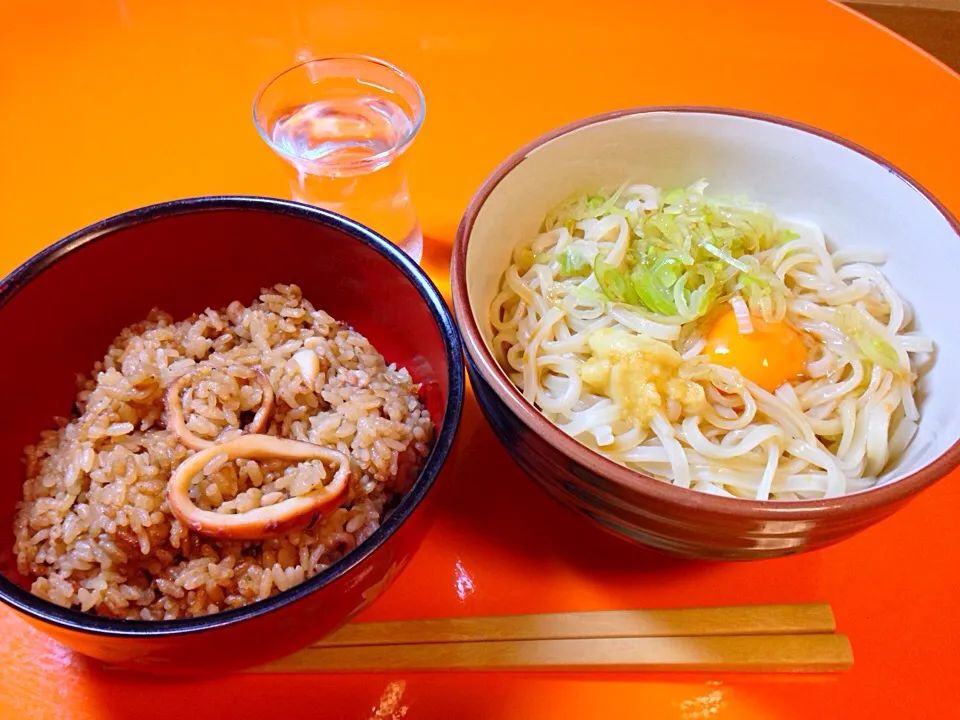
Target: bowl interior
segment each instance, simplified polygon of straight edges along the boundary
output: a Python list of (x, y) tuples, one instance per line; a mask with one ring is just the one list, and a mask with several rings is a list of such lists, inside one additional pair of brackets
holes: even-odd
[(250, 206), (141, 218), (79, 245), (45, 269), (0, 308), (0, 334), (8, 350), (0, 355), (0, 371), (8, 380), (6, 411), (0, 415), (0, 524), (0, 572), (24, 586), (10, 557), (12, 513), (21, 496), (23, 447), (36, 441), (39, 431), (53, 427), (54, 416), (69, 416), (76, 393), (76, 374), (89, 373), (122, 328), (145, 318), (155, 306), (180, 319), (209, 307), (219, 309), (235, 299), (249, 305), (262, 288), (278, 283), (299, 285), (310, 302), (363, 333), (386, 359), (408, 368), (415, 381), (422, 383), (425, 403), (440, 430), (448, 394), (448, 361), (440, 328), (416, 286), (383, 255), (342, 230), (293, 215)]
[(912, 474), (943, 454), (960, 439), (960, 414), (955, 412), (960, 385), (960, 335), (952, 302), (945, 302), (960, 264), (960, 238), (955, 227), (930, 199), (892, 168), (840, 142), (789, 124), (752, 116), (709, 111), (663, 110), (625, 114), (584, 124), (556, 136), (501, 167), (501, 175), (487, 186), (489, 194), (474, 201), (480, 203), (468, 240), (465, 271), (470, 309), (489, 351), (491, 338), (488, 312), (515, 245), (537, 233), (547, 210), (567, 197), (605, 187), (612, 190), (626, 180), (663, 187), (685, 186), (705, 177), (710, 183), (708, 193), (732, 196), (744, 195), (769, 205), (778, 215), (814, 221), (822, 228), (831, 247), (867, 246), (887, 252), (887, 262), (882, 270), (915, 311), (915, 328), (936, 341), (935, 361), (919, 382), (921, 420), (917, 435), (902, 458), (879, 480), (882, 485)]

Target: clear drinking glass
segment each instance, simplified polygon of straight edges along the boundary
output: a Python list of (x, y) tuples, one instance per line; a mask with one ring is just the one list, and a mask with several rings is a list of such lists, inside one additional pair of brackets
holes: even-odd
[(422, 256), (423, 239), (419, 223), (410, 199), (402, 155), (411, 144), (423, 122), (425, 107), (423, 94), (414, 80), (395, 66), (370, 56), (343, 56), (308, 60), (277, 75), (260, 90), (254, 102), (254, 118), (258, 131), (271, 149), (287, 163), (293, 199), (336, 211), (383, 234), (419, 263)]

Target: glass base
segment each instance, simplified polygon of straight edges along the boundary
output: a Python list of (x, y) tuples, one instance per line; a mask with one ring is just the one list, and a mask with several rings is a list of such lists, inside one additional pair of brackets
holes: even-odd
[(400, 241), (396, 241), (394, 233), (386, 234), (383, 228), (379, 228), (373, 223), (364, 222), (364, 218), (358, 218), (350, 214), (349, 209), (340, 203), (324, 203), (303, 196), (294, 190), (291, 198), (296, 201), (333, 211), (367, 226), (385, 237), (389, 241), (401, 249), (419, 265), (423, 255), (423, 236), (420, 224), (415, 220), (412, 230)]
[(397, 246), (409, 256), (418, 264), (421, 262), (423, 251), (423, 236), (419, 221), (413, 229)]
[(295, 173), (290, 179), (291, 198), (296, 201), (330, 210), (362, 224), (377, 232), (406, 252), (415, 262), (420, 263), (423, 253), (423, 235), (406, 187), (405, 178), (396, 167), (389, 166), (376, 173), (355, 177), (325, 177), (311, 174), (295, 168), (289, 168)]

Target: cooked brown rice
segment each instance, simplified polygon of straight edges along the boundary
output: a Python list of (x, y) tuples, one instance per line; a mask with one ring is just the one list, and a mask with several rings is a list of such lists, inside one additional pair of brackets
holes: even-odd
[[(123, 330), (89, 377), (80, 377), (74, 417), (43, 433), (37, 445), (26, 448), (26, 482), (14, 524), (19, 570), (32, 580), (32, 592), (57, 604), (112, 617), (152, 620), (198, 616), (240, 606), (281, 592), (320, 572), (369, 537), (415, 477), (432, 438), (433, 424), (407, 371), (388, 364), (363, 336), (309, 304), (297, 286), (267, 288), (249, 308), (237, 302), (218, 312), (211, 310), (179, 322), (155, 310), (146, 321)], [(237, 436), (260, 405), (263, 393), (254, 380), (257, 367), (267, 376), (276, 398), (265, 433), (334, 448), (349, 455), (352, 471), (348, 496), (341, 506), (306, 529), (257, 542), (214, 540), (188, 531), (171, 512), (164, 493), (172, 471), (192, 453), (165, 428), (164, 391), (173, 381), (202, 364), (209, 369), (187, 385), (182, 398), (187, 428), (201, 439), (223, 441)], [(218, 455), (193, 482), (190, 497), (199, 508), (237, 513), (317, 490), (332, 475), (320, 461), (234, 460)]]

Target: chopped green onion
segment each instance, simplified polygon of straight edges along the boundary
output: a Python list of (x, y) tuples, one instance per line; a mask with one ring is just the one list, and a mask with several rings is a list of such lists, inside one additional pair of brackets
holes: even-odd
[(592, 288), (586, 287), (579, 285), (572, 290), (572, 294), (576, 297), (583, 300), (598, 301), (605, 303), (610, 299), (607, 296), (600, 292)]
[[(605, 257), (598, 258), (592, 269), (606, 300), (641, 307), (653, 313), (687, 322), (705, 315), (717, 303), (740, 293), (752, 312), (758, 312), (768, 319), (774, 311), (781, 312), (786, 303), (780, 301), (789, 291), (758, 253), (794, 238), (796, 234), (779, 228), (772, 214), (758, 206), (705, 197), (706, 181), (699, 181), (686, 188), (672, 188), (662, 193), (658, 207), (627, 210), (626, 183), (612, 194), (597, 192), (567, 201), (550, 212), (544, 222), (545, 231), (565, 226), (575, 238), (583, 235), (576, 227), (581, 220), (619, 214), (626, 218), (632, 237), (630, 247), (618, 266), (608, 264)], [(590, 274), (589, 262), (573, 249), (569, 248), (550, 261), (559, 261), (561, 274), (570, 277), (584, 277)]]
[(549, 231), (564, 226), (572, 235), (576, 230), (576, 226), (579, 221), (590, 218), (597, 218), (610, 214), (630, 215), (627, 211), (618, 204), (629, 183), (625, 181), (612, 195), (594, 194), (569, 200), (552, 209), (546, 216), (543, 226), (543, 231)]
[(652, 272), (659, 283), (665, 287), (672, 287), (677, 281), (682, 273), (683, 267), (680, 261), (673, 257), (668, 256), (661, 259), (654, 264), (652, 268)]
[(686, 197), (683, 188), (674, 188), (669, 190), (668, 190), (662, 194), (661, 199), (662, 204), (667, 205), (677, 205)]
[(869, 327), (869, 322), (862, 311), (852, 306), (844, 305), (837, 308), (836, 314), (839, 327), (847, 336), (853, 340), (864, 357), (871, 362), (894, 372), (902, 373), (904, 369), (895, 348)]
[(641, 303), (654, 312), (667, 316), (677, 315), (677, 308), (673, 298), (673, 294), (670, 289), (674, 284), (664, 285), (658, 280), (655, 274), (642, 263), (638, 263), (632, 269), (630, 275), (631, 284)]
[(588, 276), (592, 269), (589, 261), (583, 255), (572, 248), (568, 247), (559, 257), (560, 269), (561, 274), (571, 276)]
[(607, 263), (602, 258), (597, 258), (594, 265), (594, 273), (603, 292), (611, 301), (634, 305), (638, 303), (639, 299), (628, 277), (617, 268)]
[(515, 250), (514, 255), (514, 261), (517, 265), (519, 274), (523, 274), (533, 266), (536, 262), (533, 252), (527, 247)]
[(712, 255), (713, 255), (728, 265), (744, 273), (749, 272), (750, 268), (746, 265), (736, 259), (731, 255), (710, 243), (704, 243), (700, 246)]

